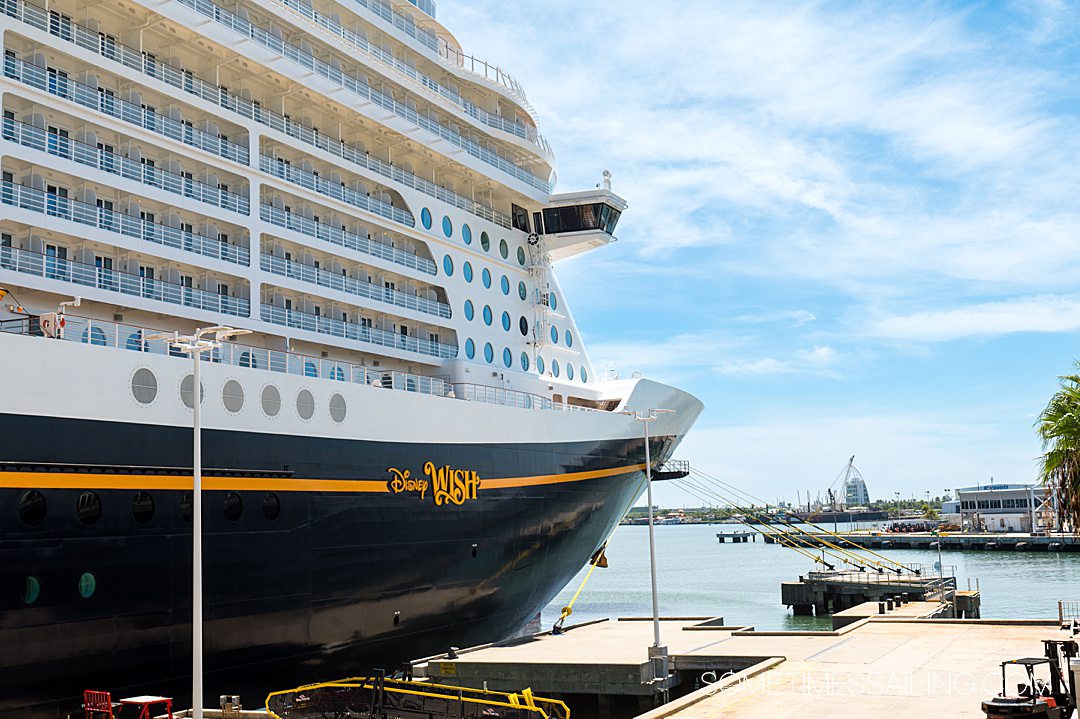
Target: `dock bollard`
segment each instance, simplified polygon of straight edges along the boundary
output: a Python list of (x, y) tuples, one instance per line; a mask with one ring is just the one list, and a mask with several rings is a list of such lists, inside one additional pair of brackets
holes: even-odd
[(903, 605), (903, 601), (902, 596), (898, 594), (894, 596), (894, 606), (899, 607)]
[(894, 608), (894, 604), (892, 598), (886, 598), (885, 603), (885, 605), (888, 611), (890, 611)]
[(878, 614), (883, 615), (886, 613), (886, 606), (885, 602), (879, 602), (878, 605)]

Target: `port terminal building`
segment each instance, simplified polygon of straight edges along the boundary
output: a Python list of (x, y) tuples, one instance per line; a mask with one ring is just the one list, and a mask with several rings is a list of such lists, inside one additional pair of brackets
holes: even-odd
[(988, 484), (956, 489), (956, 498), (962, 527), (992, 532), (1030, 532), (1039, 529), (1038, 517), (1041, 513), (1047, 500), (1041, 487), (1033, 484)]

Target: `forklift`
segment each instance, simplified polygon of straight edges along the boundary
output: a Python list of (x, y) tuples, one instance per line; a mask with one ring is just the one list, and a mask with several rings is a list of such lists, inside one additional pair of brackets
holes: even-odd
[[(1013, 719), (1019, 717), (1026, 719), (1069, 719), (1077, 705), (1077, 688), (1074, 684), (1068, 661), (1077, 656), (1078, 646), (1075, 640), (1044, 640), (1044, 657), (1022, 658), (1002, 662), (1002, 694), (981, 703), (986, 719)], [(1017, 673), (1015, 668), (1021, 668), (1026, 673), (1026, 681), (1018, 683), (1015, 695), (1010, 695), (1008, 689), (1008, 675)], [(1045, 672), (1036, 669), (1045, 665)], [(1040, 675), (1049, 674), (1048, 681)]]

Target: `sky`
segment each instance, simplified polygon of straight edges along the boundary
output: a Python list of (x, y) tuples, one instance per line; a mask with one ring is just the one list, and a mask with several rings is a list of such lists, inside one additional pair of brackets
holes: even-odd
[[(616, 229), (617, 243), (558, 264), (556, 271), (594, 365), (672, 383), (697, 395), (707, 408), (676, 454), (694, 466), (769, 501), (826, 491), (852, 454), (873, 498), (933, 494), (988, 481), (1033, 482), (1040, 448), (1032, 422), (1080, 354), (1080, 207), (1080, 6), (1053, 0), (870, 3), (697, 0), (612, 2), (440, 0), (439, 18), (471, 53), (503, 67), (523, 84), (558, 159), (558, 192), (592, 188), (606, 168), (630, 206)], [(701, 505), (669, 483), (658, 488), (657, 501), (667, 506)]]

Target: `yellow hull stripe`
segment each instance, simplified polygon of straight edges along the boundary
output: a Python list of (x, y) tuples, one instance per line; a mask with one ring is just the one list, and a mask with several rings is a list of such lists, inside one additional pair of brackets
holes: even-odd
[[(191, 475), (121, 474), (71, 472), (13, 472), (0, 472), (0, 488), (135, 490), (183, 490), (192, 488), (193, 480)], [(203, 489), (210, 490), (304, 492), (359, 492), (376, 493), (387, 492), (386, 481), (364, 480), (299, 479), (295, 478), (203, 476)], [(482, 479), (480, 489), (501, 489), (575, 482), (645, 470), (644, 463), (605, 469), (526, 477)]]

